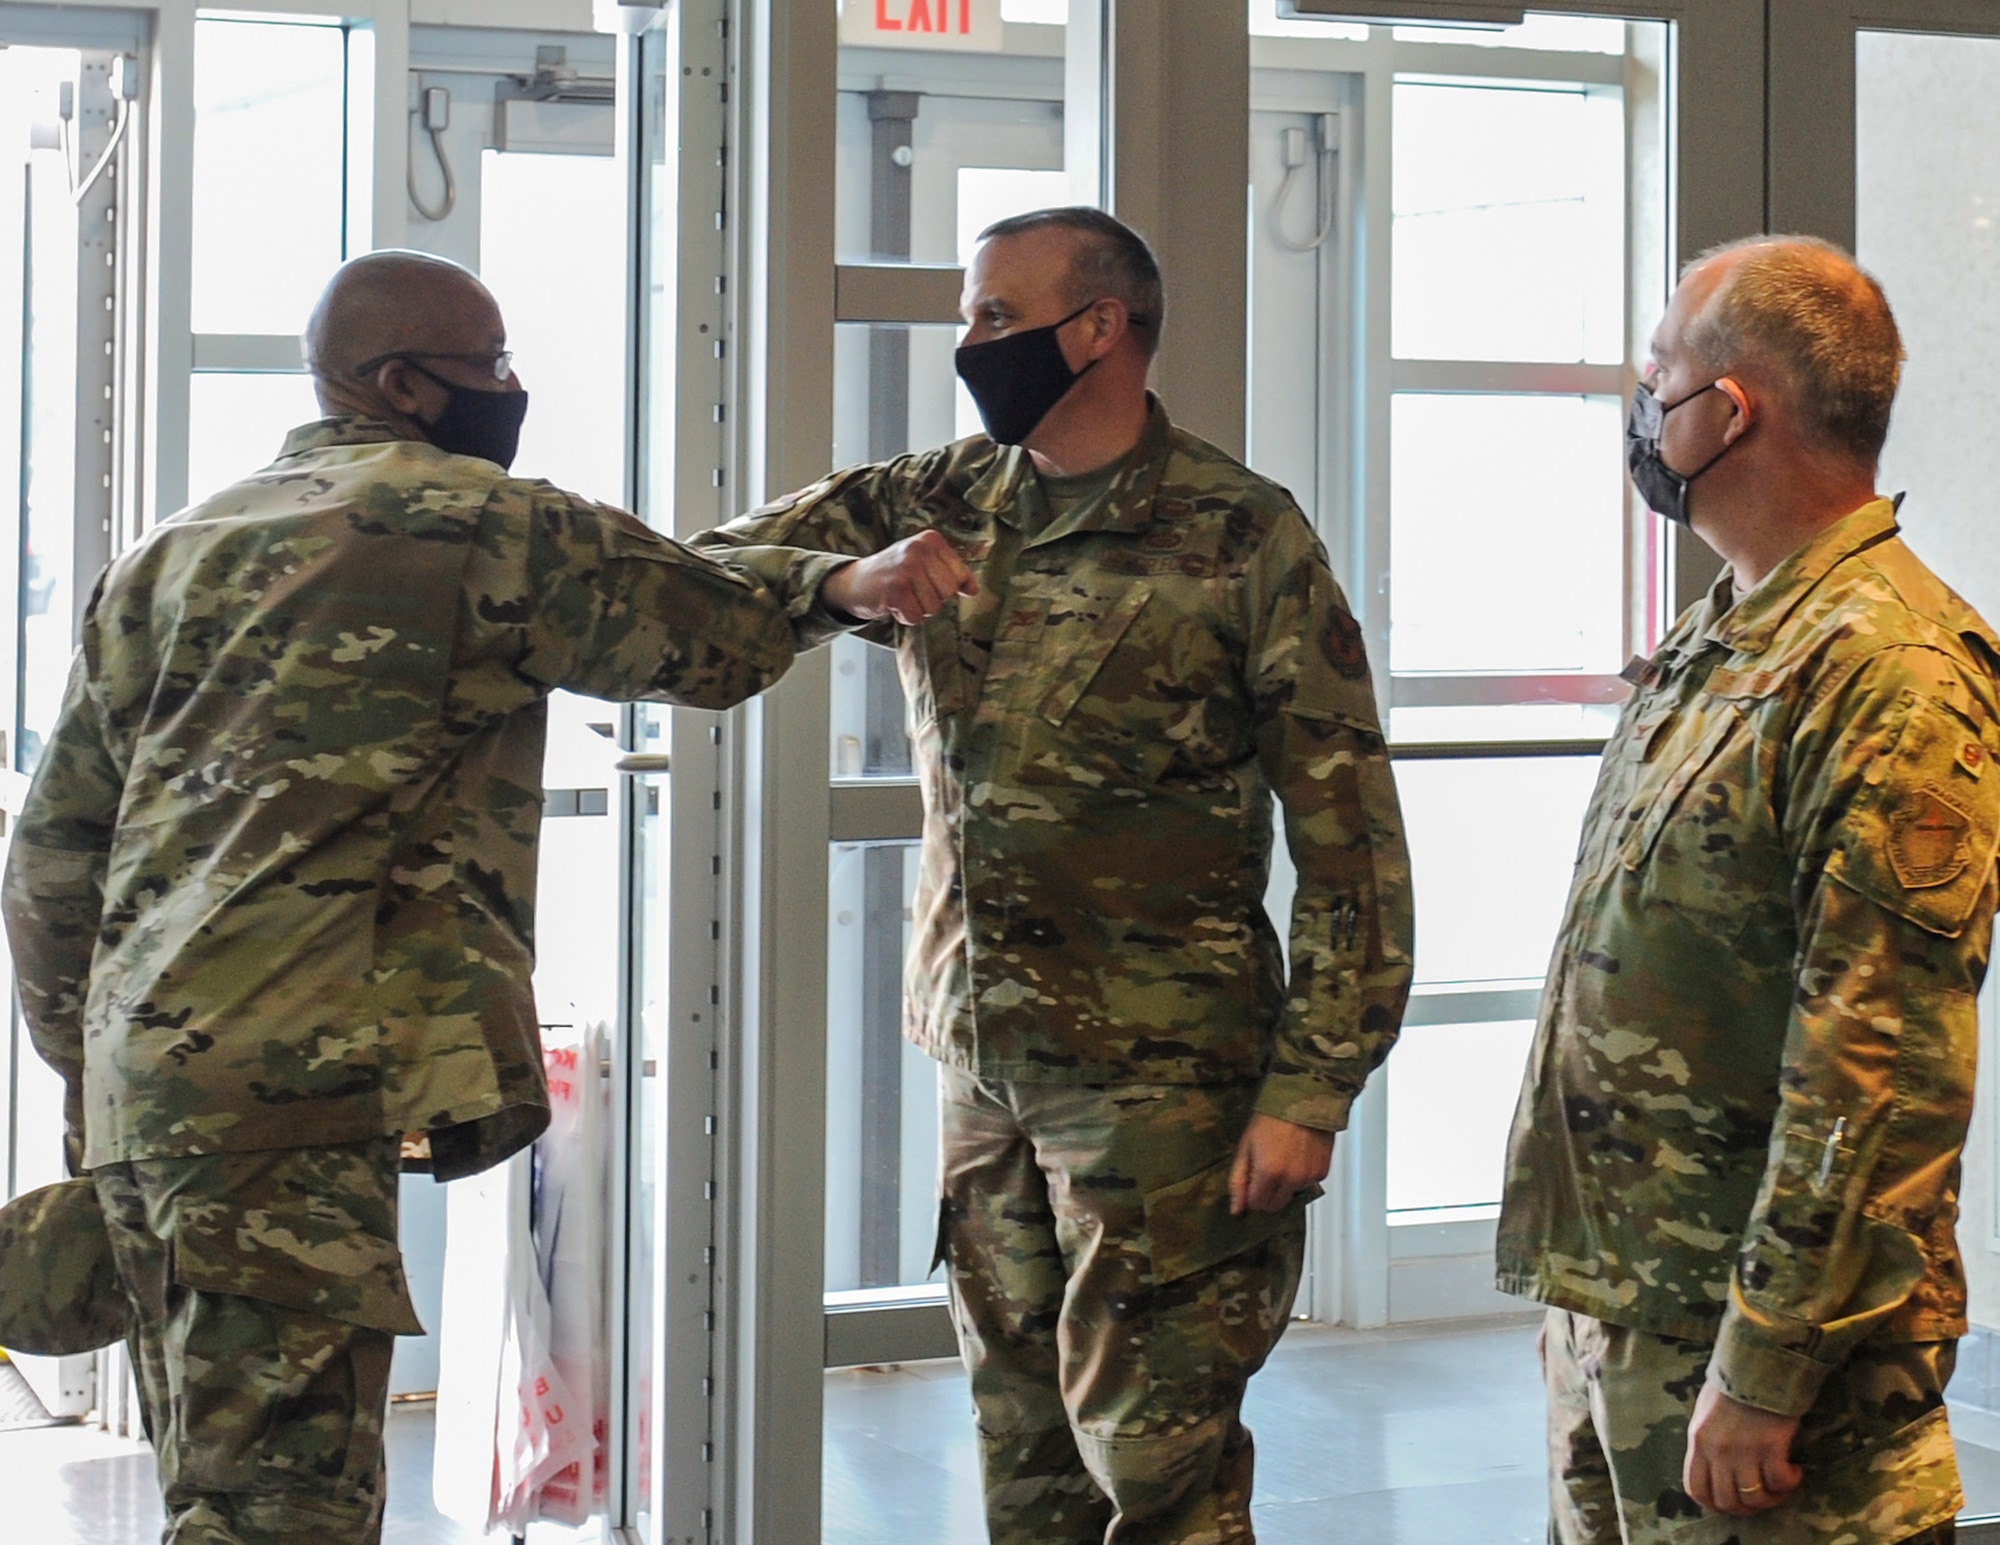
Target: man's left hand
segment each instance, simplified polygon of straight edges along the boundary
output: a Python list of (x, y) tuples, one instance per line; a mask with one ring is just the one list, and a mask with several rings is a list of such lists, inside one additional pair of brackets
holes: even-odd
[(1325, 1178), (1330, 1166), (1335, 1134), (1301, 1126), (1267, 1114), (1253, 1114), (1239, 1143), (1231, 1175), (1231, 1213), (1240, 1216), (1248, 1211), (1277, 1212), (1286, 1206), (1296, 1192)]
[(1732, 1399), (1712, 1381), (1705, 1383), (1695, 1404), (1683, 1472), (1683, 1486), (1696, 1503), (1713, 1512), (1745, 1517), (1780, 1505), (1800, 1485), (1804, 1472), (1789, 1459), (1801, 1419), (1769, 1412)]

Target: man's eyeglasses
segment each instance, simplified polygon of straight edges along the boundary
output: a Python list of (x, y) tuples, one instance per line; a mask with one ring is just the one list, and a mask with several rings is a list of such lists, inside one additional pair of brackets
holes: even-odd
[(505, 383), (512, 374), (513, 352), (504, 350), (494, 354), (455, 353), (424, 351), (390, 351), (362, 362), (355, 367), (354, 373), (357, 378), (369, 377), (384, 364), (391, 361), (451, 360), (480, 366), (489, 369), (496, 381)]

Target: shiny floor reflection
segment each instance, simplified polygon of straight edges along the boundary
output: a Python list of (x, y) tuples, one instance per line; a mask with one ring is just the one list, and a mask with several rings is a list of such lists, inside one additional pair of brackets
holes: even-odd
[[(1541, 1401), (1532, 1323), (1440, 1333), (1433, 1329), (1367, 1333), (1295, 1326), (1251, 1389), (1245, 1412), (1258, 1446), (1256, 1525), (1259, 1545), (1323, 1545), (1332, 1540), (1364, 1540), (1383, 1545), (1538, 1545), (1547, 1538)], [(974, 1545), (983, 1538), (969, 1403), (960, 1369), (947, 1363), (831, 1372), (826, 1384), (825, 1545)], [(2000, 1512), (2000, 1415), (1970, 1410), (1953, 1414), (1971, 1514)]]
[[(1497, 1328), (1361, 1333), (1296, 1326), (1252, 1389), (1247, 1415), (1259, 1447), (1257, 1526), (1260, 1545), (1317, 1545), (1349, 1539), (1391, 1545), (1537, 1545), (1544, 1537), (1541, 1399), (1530, 1325)], [(826, 1377), (825, 1545), (976, 1545), (983, 1537), (970, 1412), (962, 1373), (954, 1363), (833, 1372)], [(151, 1456), (144, 1446), (74, 1426), (0, 1432), (1, 1539), (44, 1545), (154, 1545), (162, 1516)], [(439, 1516), (429, 1502), (434, 1423), (429, 1406), (399, 1407), (390, 1424), (390, 1502), (384, 1545), (471, 1545), (482, 1537)], [(2000, 1514), (2000, 1414), (1960, 1407), (1952, 1414), (1972, 1514)], [(575, 1532), (537, 1524), (530, 1545), (573, 1545)]]
[[(0, 1432), (0, 1496), (5, 1516), (0, 1539), (31, 1545), (157, 1545), (163, 1518), (152, 1453), (145, 1445), (78, 1426)], [(388, 1427), (390, 1488), (382, 1545), (505, 1545), (506, 1535), (488, 1537), (446, 1519), (431, 1506), (430, 1471), (434, 1437), (434, 1412), (428, 1404), (396, 1408)], [(529, 1545), (572, 1545), (579, 1532), (540, 1523), (530, 1529)]]

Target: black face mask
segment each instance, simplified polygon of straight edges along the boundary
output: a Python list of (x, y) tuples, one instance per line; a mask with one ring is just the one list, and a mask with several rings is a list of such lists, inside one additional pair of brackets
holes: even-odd
[(449, 454), (479, 457), (509, 470), (517, 453), (520, 431), (529, 402), (526, 391), (486, 390), (463, 387), (437, 375), (405, 357), (403, 363), (445, 389), (448, 398), (444, 409), (433, 422), (422, 423), (429, 441)]
[(1711, 390), (1717, 390), (1719, 383), (1710, 383), (1673, 403), (1664, 405), (1644, 383), (1635, 388), (1626, 425), (1626, 460), (1633, 483), (1651, 510), (1680, 525), (1688, 527), (1687, 496), (1692, 483), (1719, 462), (1735, 442), (1728, 443), (1695, 472), (1683, 475), (1666, 466), (1661, 457), (1660, 444), (1666, 414)]
[(1070, 370), (1056, 335), (1059, 329), (1097, 304), (1094, 299), (1053, 324), (956, 349), (956, 372), (966, 384), (991, 439), (1001, 445), (1020, 445), (1081, 377), (1098, 363), (1094, 360), (1081, 371)]

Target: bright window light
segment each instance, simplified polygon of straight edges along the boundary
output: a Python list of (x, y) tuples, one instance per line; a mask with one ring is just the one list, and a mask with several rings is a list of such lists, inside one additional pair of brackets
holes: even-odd
[(275, 460), (289, 431), (321, 417), (309, 375), (305, 374), (198, 372), (190, 379), (189, 502), (199, 501), (248, 476)]
[(1624, 481), (1621, 401), (1608, 397), (1398, 392), (1391, 403), (1391, 667), (1396, 673), (1612, 673), (1622, 664), (1622, 630)]
[(1387, 1064), (1389, 1123), (1387, 1162), (1387, 1207), (1391, 1215), (1421, 1210), (1489, 1207), (1500, 1200), (1504, 1176), (1505, 1149), (1533, 1031), (1531, 1019), (1493, 1023), (1406, 1027)]
[(1542, 90), (1400, 81), (1394, 89), (1393, 351), (1400, 358), (1618, 363), (1624, 359), (1624, 118), (1621, 96), (1614, 90)]
[(343, 257), (345, 125), (345, 33), (336, 27), (209, 19), (196, 22), (192, 299), (193, 327), (198, 333), (299, 334), (320, 291)]
[[(480, 273), (501, 307), (520, 378), (532, 395), (515, 467), (521, 475), (546, 479), (589, 498), (624, 504), (625, 199), (614, 157), (486, 151), (482, 160)], [(551, 229), (572, 233), (571, 241), (547, 241)]]

